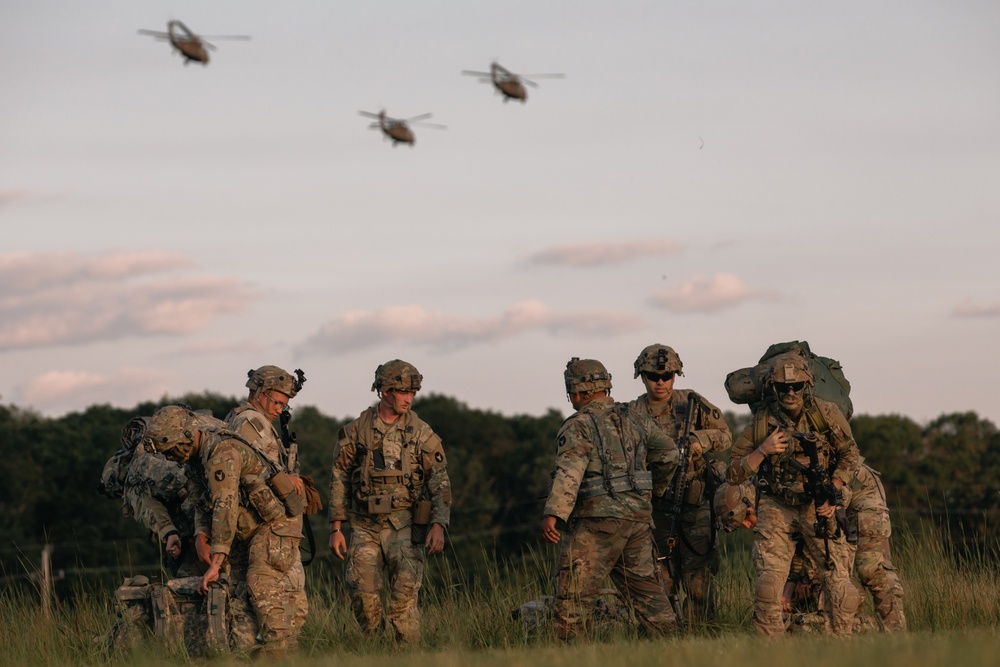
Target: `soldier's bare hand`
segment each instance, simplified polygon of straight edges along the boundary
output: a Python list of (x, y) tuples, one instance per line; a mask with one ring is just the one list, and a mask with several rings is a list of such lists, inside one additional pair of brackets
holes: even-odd
[(200, 561), (207, 565), (210, 564), (211, 558), (211, 551), (207, 536), (202, 533), (198, 533), (195, 537), (195, 548), (198, 559)]
[(208, 590), (209, 584), (218, 580), (220, 569), (220, 563), (213, 563), (203, 576), (202, 581), (199, 587), (199, 592), (204, 595)]
[(817, 515), (822, 517), (829, 518), (834, 518), (836, 510), (836, 506), (832, 505), (825, 501), (816, 511)]
[(768, 436), (760, 446), (760, 451), (766, 455), (779, 454), (783, 453), (788, 448), (788, 436), (784, 432), (780, 430), (780, 427), (776, 427), (774, 431)]
[(289, 478), (297, 494), (303, 497), (305, 493), (304, 488), (304, 483), (300, 476), (296, 475), (290, 475)]
[(444, 528), (439, 524), (433, 523), (430, 528), (425, 543), (428, 555), (433, 555), (443, 552), (445, 542), (444, 535)]
[(339, 531), (331, 533), (330, 542), (330, 549), (336, 556), (342, 560), (344, 560), (346, 554), (347, 548), (346, 540), (342, 532)]
[(180, 557), (182, 549), (182, 543), (181, 539), (177, 533), (172, 533), (167, 538), (165, 546), (165, 551), (176, 560)]
[(556, 528), (556, 516), (547, 515), (542, 519), (541, 528), (543, 538), (548, 541), (555, 544), (559, 543), (561, 536), (560, 532)]

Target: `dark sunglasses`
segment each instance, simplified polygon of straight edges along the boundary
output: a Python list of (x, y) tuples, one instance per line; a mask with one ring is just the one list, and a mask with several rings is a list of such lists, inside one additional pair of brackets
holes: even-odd
[(648, 372), (644, 372), (644, 377), (648, 380), (652, 382), (662, 381), (667, 382), (674, 378), (675, 373), (673, 372), (658, 373)]
[(804, 382), (797, 382), (793, 383), (775, 383), (775, 388), (777, 392), (783, 394), (791, 392), (799, 393), (803, 391), (806, 383)]

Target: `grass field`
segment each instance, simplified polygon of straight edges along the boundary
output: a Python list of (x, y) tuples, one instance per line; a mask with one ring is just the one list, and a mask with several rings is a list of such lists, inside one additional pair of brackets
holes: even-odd
[[(557, 642), (547, 626), (530, 629), (510, 615), (523, 602), (548, 593), (550, 568), (555, 554), (547, 550), (531, 553), (517, 565), (498, 563), (469, 574), (441, 559), (431, 562), (423, 595), (423, 640), (421, 648), (401, 650), (388, 639), (363, 637), (350, 613), (341, 579), (332, 568), (318, 568), (310, 573), (310, 616), (301, 638), (302, 653), (287, 664), (380, 666), (519, 665), (546, 667), (605, 667), (609, 665), (699, 665), (757, 667), (849, 665), (956, 666), (1000, 664), (1000, 569), (991, 555), (957, 556), (942, 535), (929, 531), (922, 536), (906, 535), (894, 537), (894, 560), (902, 573), (910, 632), (904, 636), (864, 635), (844, 640), (804, 635), (773, 643), (757, 639), (750, 622), (752, 576), (745, 541), (728, 536), (723, 542), (723, 564), (718, 577), (719, 625), (713, 629), (698, 628), (681, 637), (647, 640), (634, 627), (618, 626), (602, 629), (586, 640), (565, 647)], [(42, 617), (35, 596), (0, 590), (0, 665), (133, 665), (184, 664), (190, 662), (180, 650), (168, 651), (151, 643), (126, 653), (108, 654), (94, 638), (102, 635), (115, 620), (108, 589), (79, 590), (72, 600), (54, 605), (51, 618)], [(213, 664), (239, 663), (229, 658), (216, 660)]]

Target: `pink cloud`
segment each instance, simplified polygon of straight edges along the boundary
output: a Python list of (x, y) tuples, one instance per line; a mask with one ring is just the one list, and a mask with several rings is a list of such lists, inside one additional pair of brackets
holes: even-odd
[(417, 305), (390, 306), (376, 311), (352, 311), (339, 314), (303, 343), (304, 348), (334, 354), (369, 347), (386, 342), (401, 341), (443, 351), (463, 348), (470, 345), (493, 342), (531, 331), (540, 331), (555, 335), (612, 336), (641, 328), (641, 320), (633, 315), (616, 311), (588, 311), (558, 314), (539, 301), (526, 301), (515, 304), (497, 316), (479, 317), (446, 314), (435, 310), (429, 311)]
[(172, 378), (168, 374), (145, 368), (123, 368), (108, 374), (71, 370), (52, 370), (33, 378), (19, 388), (17, 402), (53, 415), (91, 405), (108, 403), (129, 406), (144, 400), (154, 399), (168, 393)]
[(954, 308), (952, 312), (952, 316), (960, 318), (987, 318), (1000, 317), (1000, 304), (984, 305), (974, 304), (970, 302), (966, 302)]
[(777, 292), (749, 289), (737, 275), (724, 273), (718, 273), (711, 277), (698, 275), (676, 284), (667, 287), (653, 294), (649, 301), (654, 305), (676, 313), (711, 313), (734, 308), (746, 301), (755, 299), (776, 300), (779, 296)]

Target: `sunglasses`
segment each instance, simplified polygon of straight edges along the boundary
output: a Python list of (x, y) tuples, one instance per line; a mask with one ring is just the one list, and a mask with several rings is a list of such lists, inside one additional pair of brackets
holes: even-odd
[(657, 373), (649, 372), (644, 372), (644, 377), (651, 382), (655, 382), (660, 381), (667, 382), (673, 379), (675, 374), (674, 372)]
[(775, 383), (775, 388), (778, 393), (785, 394), (790, 392), (801, 393), (805, 386), (806, 382), (796, 382), (794, 383)]

